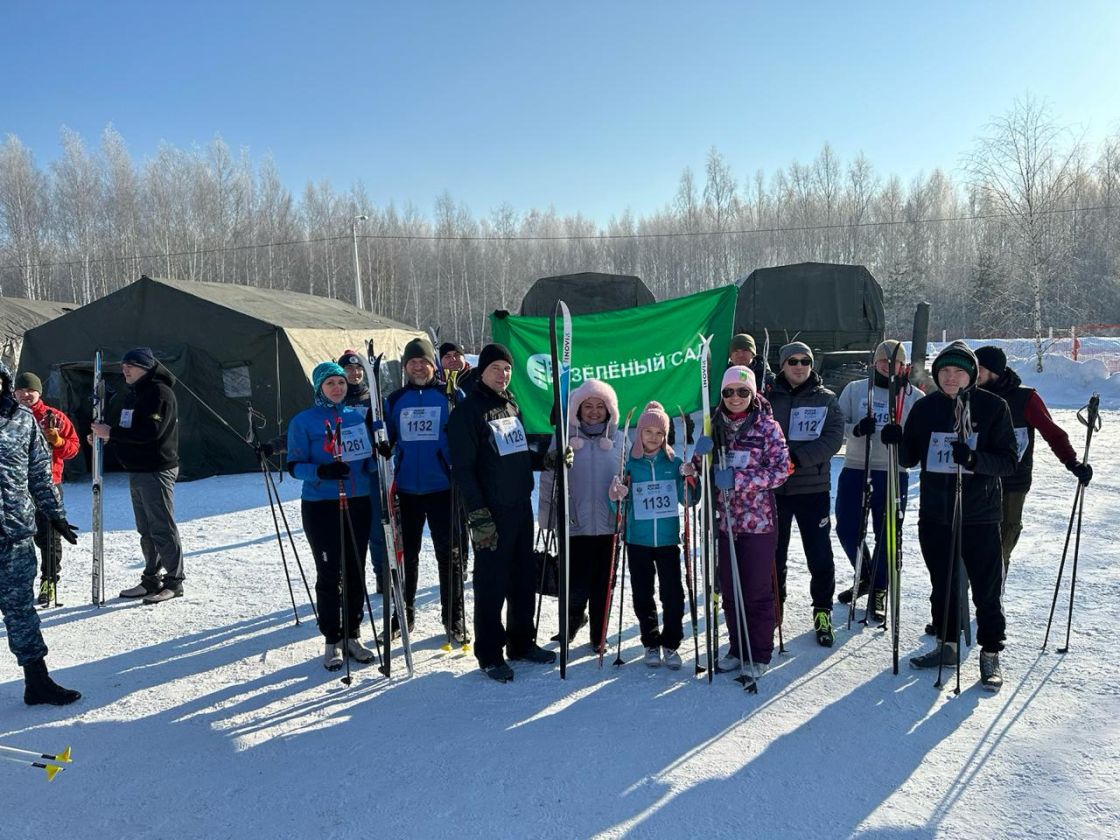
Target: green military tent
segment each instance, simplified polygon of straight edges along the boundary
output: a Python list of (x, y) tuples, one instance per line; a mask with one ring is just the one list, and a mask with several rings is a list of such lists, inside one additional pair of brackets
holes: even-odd
[(578, 273), (541, 278), (534, 282), (523, 298), (520, 313), (524, 316), (548, 316), (552, 314), (557, 300), (564, 300), (573, 316), (613, 310), (626, 309), (655, 302), (655, 297), (638, 276), (600, 273), (596, 272)]
[[(83, 435), (91, 420), (92, 364), (95, 350), (101, 349), (109, 366), (106, 385), (118, 395), (108, 399), (107, 415), (112, 418), (125, 388), (116, 363), (129, 347), (147, 345), (177, 380), (175, 389), (180, 411), (180, 478), (191, 479), (256, 469), (255, 454), (243, 439), (248, 436), (252, 408), (255, 434), (265, 440), (285, 432), (289, 419), (312, 403), (310, 373), (318, 362), (337, 359), (347, 348), (361, 349), (370, 337), (387, 359), (398, 360), (406, 342), (422, 332), (342, 302), (305, 294), (224, 283), (211, 283), (145, 278), (26, 333), (20, 369), (36, 371), (44, 381), (44, 397), (67, 412)], [(384, 384), (389, 387), (399, 383), (399, 361)], [(79, 457), (70, 462), (69, 470), (83, 470), (86, 466)]]

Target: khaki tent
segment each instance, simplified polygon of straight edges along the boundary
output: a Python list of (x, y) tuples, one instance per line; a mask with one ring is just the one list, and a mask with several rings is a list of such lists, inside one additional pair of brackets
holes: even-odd
[(14, 372), (18, 366), (24, 335), (27, 331), (78, 307), (76, 304), (5, 297), (0, 297), (0, 359)]
[[(371, 337), (378, 351), (394, 362), (383, 384), (388, 389), (400, 383), (399, 358), (406, 342), (422, 332), (342, 302), (299, 293), (227, 284), (145, 278), (26, 333), (21, 369), (35, 371), (44, 381), (45, 398), (68, 413), (83, 434), (91, 420), (92, 364), (95, 351), (101, 349), (107, 365), (107, 386), (119, 396), (125, 388), (116, 363), (130, 347), (148, 345), (177, 381), (175, 389), (179, 404), (181, 477), (187, 479), (256, 469), (254, 452), (241, 439), (249, 435), (250, 408), (255, 412), (254, 433), (265, 440), (285, 432), (289, 419), (312, 403), (311, 372), (318, 362), (337, 359), (346, 348), (361, 350)], [(119, 399), (110, 394), (107, 410), (110, 419), (119, 408)], [(80, 458), (68, 462), (70, 471), (87, 469)]]

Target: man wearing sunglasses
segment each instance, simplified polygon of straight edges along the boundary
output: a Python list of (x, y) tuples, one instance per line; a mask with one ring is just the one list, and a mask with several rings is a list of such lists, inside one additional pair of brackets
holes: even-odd
[(793, 471), (788, 481), (776, 489), (778, 528), (776, 563), (780, 602), (784, 607), (788, 550), (793, 522), (796, 518), (810, 573), (814, 629), (820, 646), (831, 647), (833, 643), (831, 616), (835, 586), (835, 574), (831, 534), (831, 458), (839, 451), (844, 435), (844, 423), (835, 394), (824, 386), (820, 377), (812, 368), (813, 356), (811, 349), (803, 342), (792, 342), (782, 347), (779, 354), (780, 369), (767, 393), (774, 413), (787, 439)]

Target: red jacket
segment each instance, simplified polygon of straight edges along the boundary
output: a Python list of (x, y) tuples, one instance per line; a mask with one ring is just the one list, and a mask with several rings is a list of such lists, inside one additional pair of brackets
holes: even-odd
[[(68, 460), (76, 455), (80, 448), (79, 438), (70, 420), (63, 412), (47, 406), (41, 399), (30, 408), (51, 448), (52, 460), (52, 480), (54, 484), (61, 484), (64, 461)], [(53, 442), (48, 417), (54, 425), (57, 436)]]

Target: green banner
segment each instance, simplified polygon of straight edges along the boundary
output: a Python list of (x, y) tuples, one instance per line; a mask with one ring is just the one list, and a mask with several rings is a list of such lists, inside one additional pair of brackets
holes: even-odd
[[(687, 413), (701, 408), (699, 362), (700, 336), (714, 336), (711, 347), (712, 391), (713, 399), (726, 363), (738, 291), (734, 284), (713, 290), (630, 309), (572, 317), (572, 390), (591, 377), (606, 382), (616, 391), (623, 419), (631, 407), (641, 410), (649, 400), (659, 400), (673, 417), (681, 406)], [(510, 388), (521, 407), (523, 424), (530, 434), (551, 433), (552, 384), (548, 317), (489, 316), (494, 341), (508, 347), (515, 360)]]

